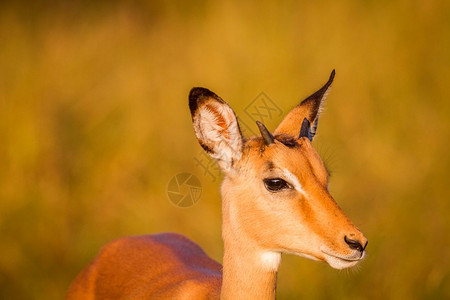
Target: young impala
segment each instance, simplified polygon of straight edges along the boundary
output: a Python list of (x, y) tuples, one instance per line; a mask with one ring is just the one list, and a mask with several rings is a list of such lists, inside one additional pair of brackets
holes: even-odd
[(328, 191), (328, 174), (323, 162), (311, 144), (317, 128), (319, 113), (335, 74), (334, 69), (327, 83), (292, 110), (272, 134), (262, 123), (257, 122), (261, 136), (248, 139), (242, 137), (234, 112), (219, 96), (204, 88), (193, 88), (188, 97), (195, 133), (201, 146), (216, 160), (224, 174), (221, 190), (222, 195), (224, 256), (222, 266), (207, 256), (198, 245), (181, 235), (170, 233), (122, 238), (105, 246), (91, 264), (80, 273), (69, 289), (67, 299), (260, 299), (275, 299), (276, 277), (282, 253), (294, 254), (315, 260), (327, 262), (332, 268), (341, 269), (353, 266), (364, 258), (367, 240), (345, 215)]

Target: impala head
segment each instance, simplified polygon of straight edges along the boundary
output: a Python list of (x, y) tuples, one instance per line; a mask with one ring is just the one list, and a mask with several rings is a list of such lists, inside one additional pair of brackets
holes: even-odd
[(235, 239), (237, 233), (265, 253), (291, 253), (326, 262), (334, 268), (341, 269), (355, 265), (364, 257), (367, 240), (342, 211), (328, 191), (328, 172), (323, 162), (311, 144), (317, 128), (320, 110), (334, 77), (334, 70), (328, 81), (323, 87), (296, 106), (272, 133), (261, 123), (257, 124), (262, 135), (245, 140), (242, 136), (237, 120), (233, 111), (222, 99), (212, 92), (203, 88), (193, 88), (190, 93), (189, 101), (195, 132), (200, 144), (218, 163), (225, 175), (222, 187), (224, 222), (224, 240)]

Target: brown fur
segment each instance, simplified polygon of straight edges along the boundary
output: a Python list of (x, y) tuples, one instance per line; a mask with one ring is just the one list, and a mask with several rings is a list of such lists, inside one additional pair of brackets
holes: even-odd
[[(225, 174), (221, 189), (223, 218), (222, 233), (225, 248), (223, 266), (211, 259), (197, 245), (181, 235), (167, 233), (163, 234), (121, 238), (105, 246), (90, 265), (85, 268), (73, 282), (66, 299), (219, 299), (275, 299), (276, 276), (282, 253), (291, 253), (326, 262), (331, 266), (339, 269), (352, 266), (362, 260), (367, 240), (341, 210), (328, 191), (328, 173), (321, 159), (307, 137), (298, 137), (301, 121), (307, 116), (315, 125), (321, 104), (334, 76), (334, 71), (327, 84), (292, 110), (277, 129), (274, 142), (264, 143), (261, 136), (244, 141), (231, 110), (217, 95), (203, 88), (194, 88), (190, 93), (189, 101), (195, 129), (200, 144), (216, 157)], [(278, 178), (287, 182), (287, 187), (277, 191), (266, 189), (264, 181)], [(214, 109), (215, 118), (209, 118), (204, 122), (196, 122), (211, 101), (221, 110)], [(226, 164), (220, 158), (225, 152), (234, 163)], [(222, 109), (227, 109), (228, 119), (221, 116)], [(209, 132), (213, 138), (202, 140)], [(234, 133), (223, 137), (223, 131)]]
[(81, 272), (71, 285), (66, 299), (82, 299), (86, 300), (95, 299), (217, 299), (220, 293), (221, 279), (221, 265), (207, 256), (199, 246), (182, 235), (171, 233), (121, 238), (106, 245), (100, 252), (94, 261)]

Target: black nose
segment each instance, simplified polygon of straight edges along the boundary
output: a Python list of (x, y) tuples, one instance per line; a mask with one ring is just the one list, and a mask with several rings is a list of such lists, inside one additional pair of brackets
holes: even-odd
[(364, 250), (367, 245), (367, 241), (364, 247), (363, 247), (359, 241), (350, 239), (345, 236), (344, 237), (344, 241), (348, 244), (351, 249), (357, 250), (361, 252), (364, 251)]

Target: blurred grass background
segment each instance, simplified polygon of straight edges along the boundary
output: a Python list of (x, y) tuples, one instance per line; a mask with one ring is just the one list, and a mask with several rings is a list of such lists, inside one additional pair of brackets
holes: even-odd
[[(219, 183), (204, 175), (193, 159), (202, 151), (193, 134), (186, 97), (192, 86), (207, 86), (228, 101), (238, 114), (263, 90), (285, 113), (300, 100), (321, 87), (334, 67), (337, 73), (314, 144), (332, 170), (331, 191), (344, 210), (369, 239), (368, 256), (357, 270), (335, 271), (326, 265), (291, 256), (284, 256), (278, 280), (278, 299), (450, 299), (450, 191), (448, 173), (450, 166), (450, 104), (448, 96), (450, 73), (450, 1), (317, 1), (305, 3), (294, 1), (243, 1), (146, 2), (124, 1), (1, 2), (0, 10), (0, 299), (61, 299), (72, 279), (94, 256), (102, 245), (121, 236), (170, 231), (183, 233), (199, 243), (214, 258), (221, 261), (222, 252)], [(167, 183), (176, 173), (189, 172), (198, 175), (203, 187), (202, 199), (192, 208), (180, 209), (170, 203), (166, 194)], [(267, 126), (273, 130), (281, 118), (275, 119)]]

